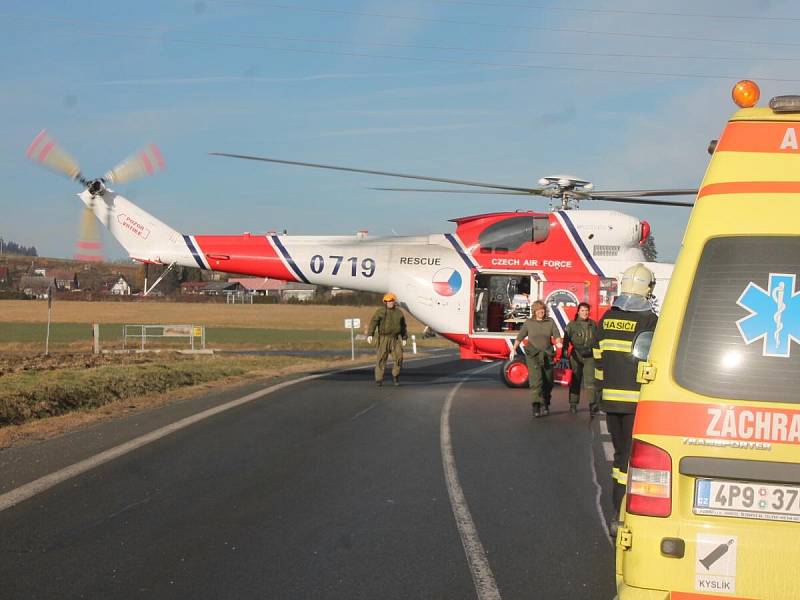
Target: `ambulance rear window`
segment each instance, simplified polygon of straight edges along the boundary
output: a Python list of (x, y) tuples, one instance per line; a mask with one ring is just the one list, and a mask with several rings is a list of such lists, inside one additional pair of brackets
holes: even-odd
[(688, 303), (677, 350), (674, 374), (675, 381), (687, 389), (707, 396), (731, 399), (800, 403), (800, 296), (795, 281), (800, 268), (800, 237), (776, 236), (717, 237), (706, 244), (700, 260)]

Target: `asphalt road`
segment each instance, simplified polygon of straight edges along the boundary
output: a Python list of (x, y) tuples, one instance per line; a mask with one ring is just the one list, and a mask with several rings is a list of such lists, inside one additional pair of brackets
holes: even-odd
[[(4, 598), (115, 598), (448, 599), (613, 598), (613, 553), (597, 507), (608, 508), (608, 471), (597, 420), (591, 430), (585, 404), (578, 415), (568, 415), (564, 390), (558, 390), (550, 417), (531, 420), (527, 390), (509, 390), (500, 384), (495, 366), (440, 357), (407, 364), (400, 387), (375, 387), (368, 369), (329, 374), (291, 385), (198, 422), (74, 476), (0, 512), (0, 596)], [(102, 424), (51, 441), (0, 453), (0, 492), (4, 492), (197, 411), (222, 404), (266, 386), (255, 384)], [(604, 488), (601, 499), (593, 470)], [(442, 427), (443, 407), (451, 407)], [(444, 467), (451, 447), (450, 471)]]

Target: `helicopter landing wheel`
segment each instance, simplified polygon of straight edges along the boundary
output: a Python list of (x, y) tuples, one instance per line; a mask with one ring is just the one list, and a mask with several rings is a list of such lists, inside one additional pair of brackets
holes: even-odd
[(528, 387), (528, 369), (525, 360), (521, 358), (516, 358), (513, 360), (504, 361), (500, 373), (501, 380), (509, 387), (514, 388), (521, 388)]

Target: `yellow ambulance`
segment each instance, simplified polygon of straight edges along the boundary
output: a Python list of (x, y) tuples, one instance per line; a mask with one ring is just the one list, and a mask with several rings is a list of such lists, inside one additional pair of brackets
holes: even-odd
[(713, 155), (694, 206), (648, 356), (640, 363), (639, 378), (643, 383), (634, 429), (626, 495), (616, 541), (616, 573), (619, 600), (698, 600), (711, 598), (781, 600), (800, 599), (800, 281), (800, 96), (780, 96), (770, 99), (769, 108), (756, 108), (759, 92), (754, 82), (743, 81), (734, 88), (734, 100), (743, 108), (733, 115), (720, 137), (709, 149)]

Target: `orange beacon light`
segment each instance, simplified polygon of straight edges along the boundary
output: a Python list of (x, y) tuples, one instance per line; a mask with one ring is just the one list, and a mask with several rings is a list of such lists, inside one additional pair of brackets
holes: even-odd
[(733, 86), (732, 95), (733, 100), (740, 108), (750, 108), (756, 105), (760, 97), (760, 90), (757, 84), (750, 80), (741, 80)]

